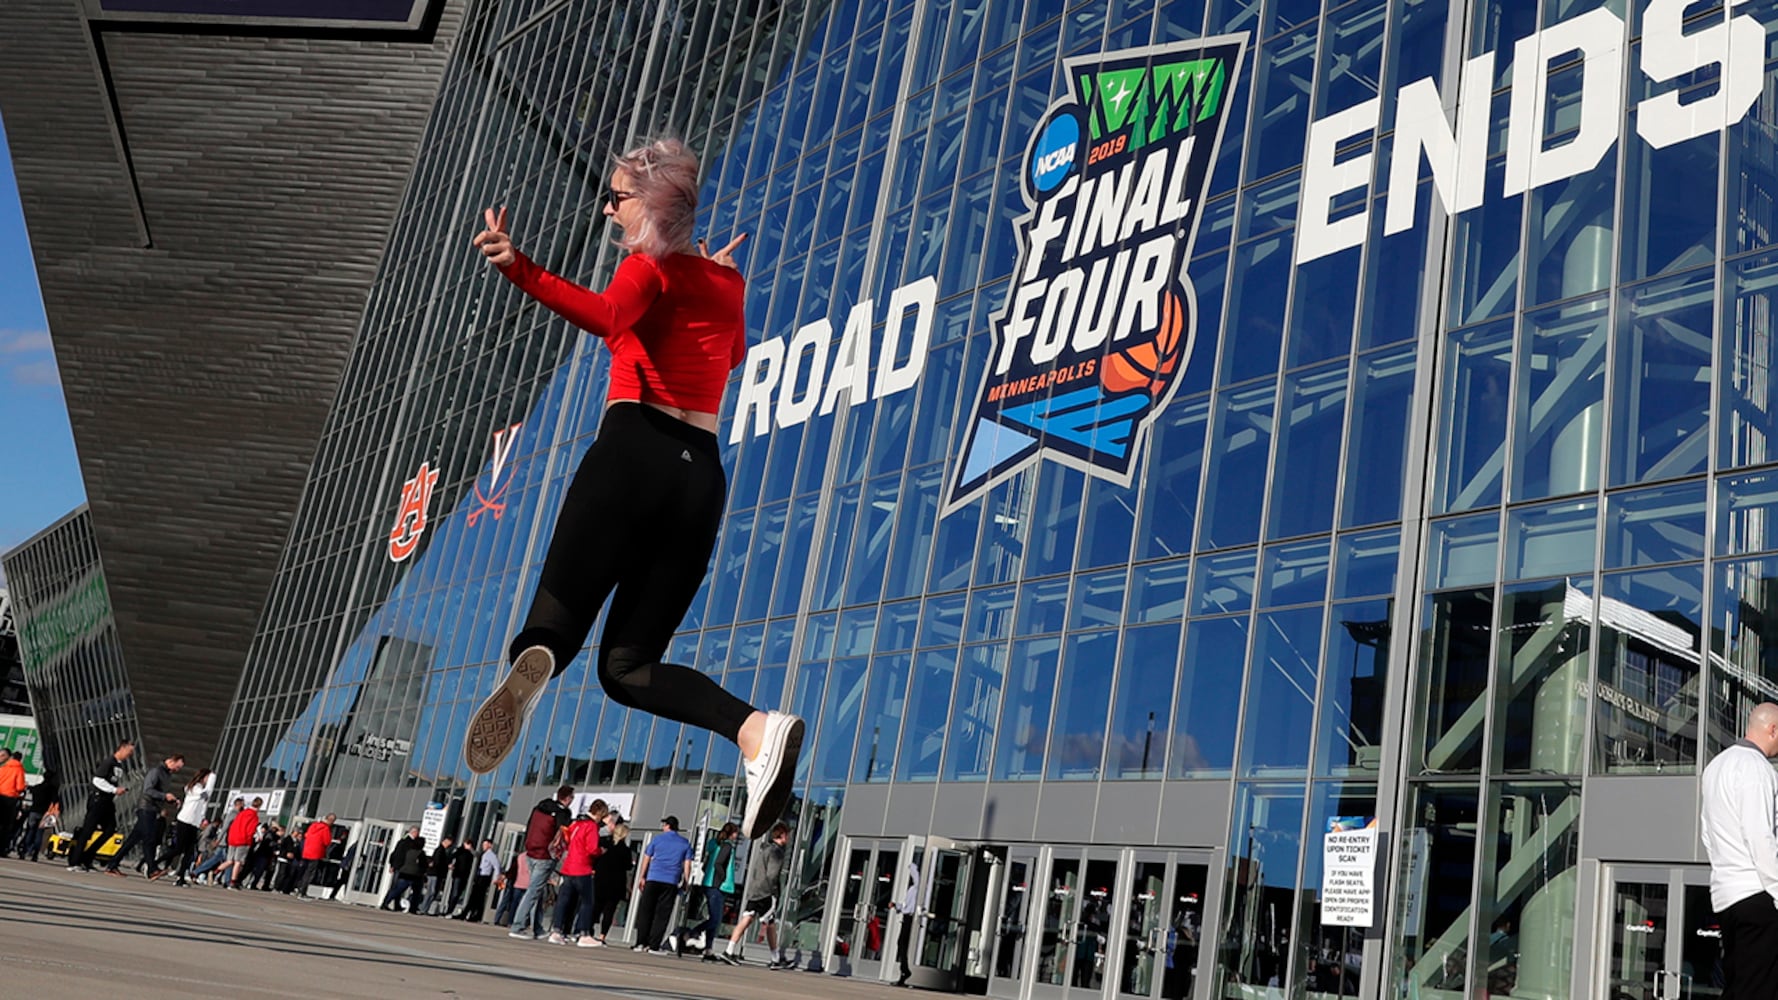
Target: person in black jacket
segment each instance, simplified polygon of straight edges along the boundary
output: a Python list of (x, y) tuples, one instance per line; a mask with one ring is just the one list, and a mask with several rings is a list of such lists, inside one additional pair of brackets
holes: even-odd
[(443, 911), (446, 915), (454, 914), (468, 889), (477, 866), (477, 855), (467, 839), (456, 846), (450, 854), (450, 886), (449, 899)]
[(602, 834), (600, 855), (594, 859), (594, 878), (595, 922), (598, 941), (605, 942), (618, 910), (622, 903), (629, 898), (629, 873), (633, 859), (633, 852), (629, 844), (630, 828), (620, 815), (614, 812), (607, 816), (606, 824), (608, 839)]
[(396, 876), (380, 907), (385, 910), (398, 910), (400, 898), (404, 892), (409, 894), (409, 912), (418, 914), (424, 886), (426, 862), (425, 844), (418, 827), (411, 827), (406, 835), (396, 846), (390, 856), (389, 864)]
[(99, 761), (92, 771), (85, 816), (76, 833), (69, 855), (68, 866), (70, 870), (92, 871), (91, 862), (99, 847), (106, 843), (116, 829), (116, 799), (127, 791), (123, 783), (126, 762), (135, 750), (134, 740), (124, 739), (118, 745), (113, 754)]
[(106, 872), (114, 876), (127, 877), (118, 867), (133, 848), (140, 845), (143, 856), (137, 870), (145, 870), (152, 864), (160, 849), (164, 827), (164, 811), (170, 803), (175, 806), (182, 800), (172, 776), (183, 768), (184, 760), (182, 754), (174, 754), (147, 770), (141, 789), (141, 796), (137, 806), (135, 826), (107, 866)]
[(425, 875), (425, 887), (420, 912), (425, 915), (433, 915), (439, 898), (444, 894), (449, 877), (451, 864), (454, 853), (454, 840), (450, 837), (443, 837), (427, 861)]

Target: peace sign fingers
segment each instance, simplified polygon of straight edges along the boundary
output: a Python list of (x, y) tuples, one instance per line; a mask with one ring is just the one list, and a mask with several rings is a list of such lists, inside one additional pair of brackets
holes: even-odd
[(514, 262), (515, 254), (507, 228), (507, 209), (502, 205), (497, 212), (492, 208), (484, 208), (484, 220), (486, 228), (471, 241), (491, 263), (503, 268)]
[(697, 241), (700, 254), (706, 259), (727, 267), (738, 269), (733, 253), (748, 237), (747, 233), (742, 233), (713, 254), (709, 252), (706, 239), (701, 238)]

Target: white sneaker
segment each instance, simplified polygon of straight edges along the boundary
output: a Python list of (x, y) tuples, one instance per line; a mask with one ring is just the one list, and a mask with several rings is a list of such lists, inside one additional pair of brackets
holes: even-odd
[(558, 932), (551, 932), (548, 938), (548, 943), (555, 945), (561, 945), (566, 943), (565, 938)]
[(762, 741), (755, 757), (744, 764), (747, 791), (747, 802), (742, 827), (742, 835), (750, 839), (758, 839), (780, 818), (789, 801), (793, 788), (796, 766), (804, 738), (805, 724), (801, 717), (776, 711), (767, 713)]
[(599, 948), (604, 947), (604, 943), (590, 935), (584, 935), (576, 942), (576, 946), (582, 948)]
[(473, 715), (465, 736), (464, 759), (473, 773), (485, 774), (494, 771), (515, 746), (522, 727), (545, 684), (554, 676), (555, 668), (554, 655), (544, 646), (532, 646), (522, 651), (504, 678)]
[(530, 939), (532, 936), (529, 932), (516, 930), (509, 932), (508, 937), (515, 939)]

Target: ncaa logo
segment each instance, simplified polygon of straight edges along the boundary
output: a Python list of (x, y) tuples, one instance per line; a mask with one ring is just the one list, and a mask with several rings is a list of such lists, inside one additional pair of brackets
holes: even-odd
[(1061, 108), (1039, 132), (1029, 151), (1030, 162), (1026, 177), (1029, 183), (1028, 193), (1048, 194), (1056, 190), (1075, 170), (1081, 132), (1079, 119), (1072, 108)]

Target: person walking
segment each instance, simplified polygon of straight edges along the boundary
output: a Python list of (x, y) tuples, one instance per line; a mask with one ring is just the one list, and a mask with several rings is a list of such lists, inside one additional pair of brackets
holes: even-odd
[(534, 808), (528, 820), (524, 844), (524, 865), (527, 871), (527, 887), (517, 906), (509, 934), (513, 938), (540, 937), (545, 919), (538, 902), (565, 846), (559, 839), (573, 821), (568, 809), (574, 795), (572, 786), (562, 785), (554, 797), (541, 800)]
[(722, 958), (731, 965), (741, 964), (743, 938), (749, 927), (757, 920), (763, 926), (771, 958), (767, 967), (780, 968), (786, 964), (779, 947), (777, 931), (778, 898), (788, 851), (789, 827), (782, 821), (773, 825), (763, 843), (756, 845), (749, 860), (743, 895), (743, 907)]
[(455, 838), (442, 837), (431, 855), (426, 859), (425, 886), (420, 911), (423, 915), (436, 915), (437, 904), (444, 897), (455, 852)]
[(255, 844), (260, 824), (258, 811), (264, 801), (255, 796), (250, 806), (243, 806), (228, 823), (224, 837), (224, 844), (226, 848), (225, 861), (213, 879), (227, 888), (242, 889), (248, 872), (248, 863)]
[(467, 901), (462, 909), (452, 915), (452, 919), (464, 921), (480, 921), (486, 908), (487, 894), (499, 871), (498, 856), (492, 839), (485, 839), (481, 842), (477, 868), (470, 886)]
[(161, 847), (163, 828), (163, 810), (170, 804), (177, 805), (180, 801), (172, 776), (182, 769), (184, 761), (183, 755), (174, 754), (148, 769), (144, 777), (134, 826), (117, 852), (113, 854), (106, 868), (107, 875), (127, 877), (120, 869), (120, 865), (131, 850), (140, 846), (142, 857), (137, 869), (145, 871), (152, 868)]
[(300, 872), (297, 879), (295, 893), (298, 898), (307, 898), (307, 891), (318, 872), (325, 864), (333, 843), (333, 830), (337, 815), (329, 812), (324, 818), (310, 823), (304, 832), (301, 849)]
[(581, 947), (599, 947), (599, 941), (590, 931), (594, 915), (595, 901), (592, 880), (595, 860), (601, 851), (600, 834), (604, 820), (609, 811), (603, 800), (595, 799), (569, 829), (568, 842), (560, 865), (561, 883), (554, 916), (554, 929), (548, 938), (551, 944), (562, 944), (571, 939)]
[(688, 840), (680, 833), (677, 816), (667, 816), (662, 819), (662, 832), (653, 837), (643, 852), (638, 875), (638, 887), (641, 893), (638, 900), (636, 926), (639, 938), (634, 950), (660, 954), (671, 953), (662, 947), (672, 915), (675, 899), (687, 882), (692, 849)]
[(462, 902), (476, 868), (477, 854), (471, 847), (469, 842), (466, 838), (457, 844), (451, 853), (449, 870), (450, 880), (448, 900), (443, 908), (444, 915), (454, 915), (458, 909), (458, 905)]
[(175, 817), (175, 833), (174, 844), (155, 864), (149, 874), (151, 881), (165, 875), (172, 860), (178, 859), (176, 885), (184, 885), (197, 847), (199, 833), (209, 807), (209, 800), (214, 790), (216, 778), (214, 771), (202, 767), (186, 785), (183, 798)]
[(42, 822), (52, 809), (60, 814), (59, 785), (54, 769), (45, 769), (37, 784), (28, 788), (28, 803), (20, 803), (27, 812), (21, 824), (23, 828), (18, 847), (18, 854), (21, 859), (37, 860), (42, 848), (45, 836)]
[(1718, 753), (1703, 770), (1701, 836), (1711, 865), (1710, 892), (1712, 904), (1723, 931), (1724, 1000), (1771, 1000), (1778, 997), (1778, 774), (1769, 762), (1778, 755), (1778, 705), (1768, 702), (1753, 706), (1743, 738)]
[(495, 886), (499, 893), (493, 923), (496, 927), (510, 927), (516, 912), (526, 884), (523, 880), (529, 871), (522, 849), (508, 861), (506, 868), (497, 878)]
[(126, 762), (135, 751), (135, 742), (127, 738), (119, 742), (113, 753), (96, 764), (91, 777), (85, 816), (76, 832), (69, 854), (68, 867), (70, 871), (92, 872), (91, 862), (100, 847), (106, 843), (116, 830), (116, 801), (127, 790), (123, 783)]
[(911, 970), (908, 957), (910, 944), (915, 932), (915, 918), (917, 914), (917, 892), (920, 879), (920, 872), (917, 862), (910, 861), (907, 869), (905, 885), (900, 898), (891, 904), (898, 916), (896, 955), (899, 967), (899, 977), (894, 986), (906, 987), (911, 976)]
[(706, 575), (725, 505), (727, 486), (716, 431), (729, 374), (745, 356), (744, 282), (732, 255), (741, 238), (713, 254), (693, 246), (699, 159), (682, 141), (667, 139), (645, 144), (617, 158), (602, 213), (617, 227), (625, 254), (605, 292), (594, 292), (546, 271), (513, 247), (504, 208), (484, 210), (485, 229), (472, 240), (488, 261), (521, 290), (575, 325), (605, 340), (612, 354), (610, 390), (598, 434), (568, 487), (523, 627), (509, 644), (510, 670), (470, 719), (465, 738), (465, 760), (472, 772), (489, 774), (509, 754), (544, 685), (568, 667), (613, 591), (595, 662), (598, 678), (612, 702), (719, 734), (741, 748), (747, 789), (743, 829), (750, 838), (785, 810), (804, 737), (804, 721), (791, 714), (756, 709), (698, 670), (661, 661)]
[(0, 857), (8, 852), (12, 846), (15, 835), (26, 814), (24, 806), (28, 789), (25, 770), (21, 759), (8, 748), (0, 746)]
[(400, 900), (404, 893), (408, 896), (408, 913), (420, 913), (426, 868), (425, 843), (418, 827), (410, 827), (408, 833), (396, 846), (389, 857), (389, 865), (395, 877), (380, 906), (384, 910), (400, 911)]
[(707, 914), (699, 930), (702, 940), (701, 949), (704, 961), (717, 962), (716, 944), (725, 912), (727, 899), (737, 890), (736, 880), (738, 871), (736, 846), (735, 842), (739, 835), (739, 825), (728, 821), (705, 843), (702, 883)]
[(629, 843), (630, 828), (620, 815), (614, 812), (607, 816), (607, 834), (601, 840), (601, 854), (595, 859), (594, 876), (595, 921), (598, 927), (597, 938), (601, 944), (608, 944), (608, 936), (619, 908), (629, 897), (630, 880), (628, 875), (633, 859), (633, 851)]

